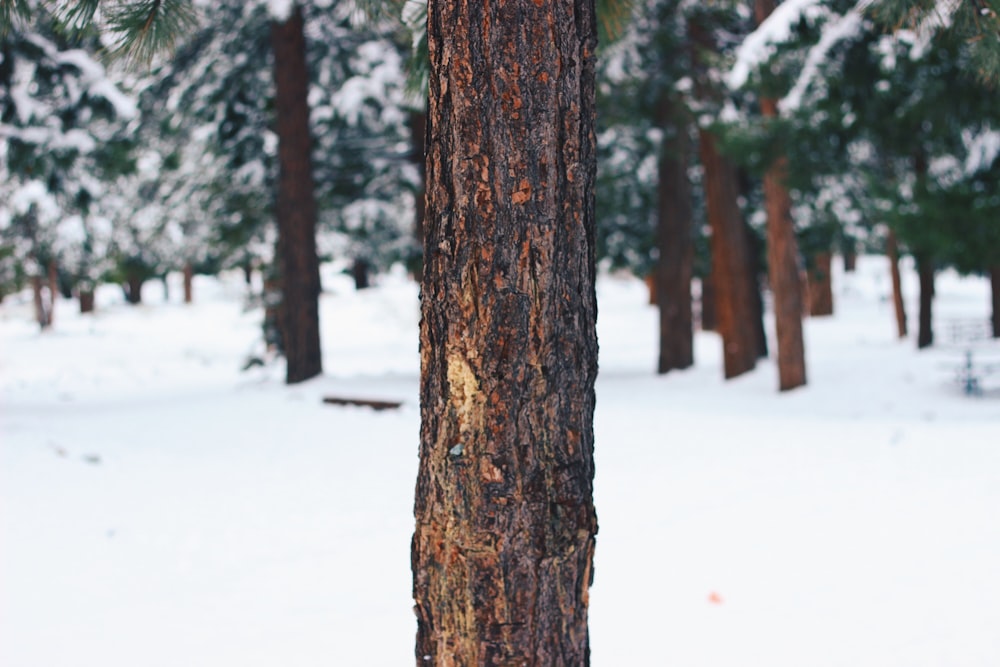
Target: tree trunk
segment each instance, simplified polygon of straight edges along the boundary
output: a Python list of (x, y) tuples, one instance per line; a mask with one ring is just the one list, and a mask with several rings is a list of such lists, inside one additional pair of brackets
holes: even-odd
[(848, 248), (844, 250), (843, 258), (844, 264), (844, 269), (846, 273), (853, 273), (856, 271), (857, 255), (857, 251), (853, 249)]
[(593, 0), (478, 2), (430, 0), (427, 25), (431, 68), (427, 173), (426, 251), (422, 289), (421, 350), (421, 438), (412, 559), (417, 620), (417, 665), (589, 665), (588, 604), (597, 521), (592, 499), (594, 382), (597, 370), (594, 185), (595, 181), (594, 84), (595, 17)]
[(58, 298), (61, 293), (59, 283), (59, 274), (56, 261), (53, 259), (48, 262), (47, 270), (48, 288), (48, 327), (54, 323), (54, 309)]
[(351, 270), (351, 274), (354, 280), (356, 290), (360, 290), (370, 288), (370, 267), (368, 262), (363, 258), (355, 258), (352, 264)]
[[(710, 239), (712, 270), (716, 295), (716, 314), (723, 345), (724, 375), (728, 380), (755, 368), (759, 346), (753, 314), (753, 287), (748, 279), (750, 273), (746, 231), (738, 203), (739, 190), (737, 170), (730, 160), (721, 154), (714, 134), (703, 128), (699, 128), (700, 155), (704, 171), (705, 200), (711, 235)], [(704, 58), (704, 54), (717, 52), (711, 26), (701, 24), (701, 17), (693, 17), (688, 26), (695, 53), (695, 89), (699, 99), (719, 102), (721, 93), (709, 74), (710, 68)]]
[(716, 296), (715, 302), (718, 325), (723, 341), (724, 375), (728, 380), (755, 368), (759, 345), (755, 330), (752, 286), (747, 279), (750, 274), (746, 235), (737, 202), (736, 171), (731, 162), (719, 153), (714, 136), (706, 131), (699, 131), (706, 193), (706, 204), (711, 234), (712, 271)]
[(189, 262), (185, 262), (183, 269), (183, 286), (184, 304), (191, 304), (193, 300), (193, 276), (194, 272), (192, 264)]
[(935, 271), (933, 262), (928, 256), (921, 254), (916, 259), (920, 287), (919, 306), (919, 322), (917, 346), (921, 349), (931, 346), (933, 342), (932, 317), (932, 305), (934, 293), (934, 277)]
[(94, 312), (95, 308), (95, 294), (93, 289), (79, 289), (78, 296), (81, 315)]
[[(425, 191), (426, 179), (426, 171), (425, 150), (427, 127), (427, 117), (424, 111), (413, 111), (409, 114), (412, 150), (411, 158), (418, 169), (420, 181), (415, 197), (415, 208), (414, 237), (419, 248), (423, 249), (424, 243), (424, 224), (426, 205), (426, 195)], [(412, 273), (417, 282), (421, 282), (423, 273), (422, 262), (422, 255), (413, 262)]]
[[(787, 391), (806, 384), (806, 371), (803, 329), (803, 300), (799, 267), (799, 258), (791, 209), (791, 200), (786, 186), (788, 163), (786, 156), (780, 156), (768, 169), (764, 177), (764, 191), (767, 225), (768, 280), (772, 294), (777, 344), (777, 363), (779, 375), (779, 391)], [(755, 18), (759, 26), (775, 10), (775, 0), (755, 0)], [(778, 118), (777, 101), (772, 98), (762, 98), (761, 103), (762, 115), (766, 118)]]
[(136, 305), (141, 304), (141, 293), (144, 280), (138, 271), (134, 270), (130, 270), (126, 275), (125, 292), (127, 304)]
[(907, 322), (901, 284), (901, 276), (899, 266), (899, 255), (897, 238), (894, 231), (889, 227), (886, 250), (890, 265), (892, 288), (892, 295), (898, 335), (901, 339), (907, 336)]
[[(806, 371), (803, 329), (803, 303), (797, 245), (791, 213), (791, 201), (785, 184), (787, 161), (783, 156), (769, 168), (764, 179), (765, 202), (767, 213), (769, 281), (772, 293), (777, 342), (777, 359), (779, 375), (779, 391), (787, 391), (806, 384)], [(773, 101), (768, 100), (772, 109), (776, 110)]]
[(286, 382), (290, 384), (303, 381), (322, 373), (322, 364), (319, 329), (319, 309), (320, 279), (315, 237), (316, 208), (311, 157), (312, 142), (309, 127), (308, 89), (309, 79), (305, 56), (302, 9), (296, 4), (289, 19), (285, 23), (271, 22), (271, 40), (274, 57), (275, 101), (279, 172), (276, 213), (278, 228), (278, 254), (282, 295), (282, 335), (287, 363)]
[(990, 270), (992, 301), (992, 333), (994, 338), (1000, 338), (1000, 265), (993, 265)]
[(762, 253), (761, 240), (749, 224), (745, 222), (744, 227), (746, 234), (749, 272), (747, 279), (750, 288), (753, 331), (757, 358), (765, 358), (769, 355), (764, 320), (765, 315), (762, 280), (764, 271), (760, 258)]
[(40, 329), (45, 330), (51, 327), (52, 323), (51, 310), (51, 300), (45, 293), (46, 285), (41, 275), (36, 274), (31, 277), (31, 281), (33, 293), (33, 302), (36, 322), (39, 324)]
[(810, 316), (829, 316), (833, 314), (833, 298), (831, 269), (832, 271), (832, 254), (828, 251), (818, 253), (813, 256), (811, 265), (808, 272), (808, 288), (810, 292), (809, 302), (810, 306)]
[(684, 369), (693, 366), (693, 321), (691, 291), (694, 257), (692, 199), (692, 188), (687, 175), (687, 168), (690, 150), (687, 124), (669, 98), (665, 95), (659, 106), (658, 124), (664, 130), (665, 136), (659, 159), (658, 210), (657, 240), (659, 253), (654, 285), (657, 304), (659, 308), (659, 348), (658, 373), (663, 374), (676, 369)]
[(716, 294), (714, 277), (711, 272), (701, 279), (700, 314), (700, 326), (703, 331), (716, 331), (718, 321), (716, 315), (717, 310), (716, 305), (717, 298)]

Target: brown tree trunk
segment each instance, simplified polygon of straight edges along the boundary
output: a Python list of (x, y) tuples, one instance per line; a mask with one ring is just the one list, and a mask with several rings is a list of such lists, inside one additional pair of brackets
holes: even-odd
[(136, 305), (141, 304), (141, 293), (144, 280), (138, 271), (134, 270), (130, 270), (126, 276), (125, 292), (127, 304)]
[(93, 289), (81, 289), (78, 294), (80, 309), (80, 314), (92, 313), (95, 309), (95, 294)]
[[(767, 218), (768, 281), (772, 292), (777, 344), (777, 363), (779, 375), (779, 391), (787, 391), (806, 384), (806, 371), (803, 329), (803, 300), (799, 267), (799, 258), (793, 220), (791, 216), (791, 200), (786, 185), (788, 161), (783, 155), (770, 165), (764, 177), (764, 193)], [(755, 0), (755, 19), (759, 25), (775, 10), (775, 0)], [(761, 100), (762, 116), (775, 119), (778, 115), (776, 99), (765, 98)]]
[[(755, 368), (760, 342), (755, 333), (753, 287), (748, 279), (751, 273), (746, 232), (738, 202), (739, 191), (737, 170), (731, 161), (720, 153), (715, 136), (706, 129), (699, 128), (700, 155), (704, 171), (705, 202), (711, 234), (710, 238), (712, 270), (716, 295), (716, 314), (723, 345), (724, 375), (728, 380)], [(703, 25), (700, 17), (691, 19), (688, 26), (695, 53), (695, 89), (700, 99), (719, 101), (720, 92), (708, 73), (710, 69), (704, 59), (704, 54), (718, 51), (710, 27)]]
[(755, 330), (753, 287), (747, 279), (750, 274), (746, 235), (737, 202), (736, 171), (731, 162), (719, 153), (714, 135), (706, 131), (700, 131), (700, 141), (706, 193), (706, 204), (711, 234), (712, 272), (716, 294), (715, 304), (719, 330), (723, 340), (724, 375), (728, 380), (755, 368), (759, 345)]
[(351, 274), (354, 280), (356, 290), (367, 289), (370, 285), (370, 267), (368, 262), (363, 258), (355, 258), (352, 264), (351, 270)]
[(597, 522), (592, 499), (594, 381), (597, 372), (594, 186), (595, 181), (594, 82), (595, 17), (593, 0), (478, 2), (430, 0), (427, 25), (431, 64), (426, 233), (421, 330), (421, 438), (412, 559), (417, 619), (417, 665), (585, 665), (589, 664), (588, 605)]
[(183, 286), (184, 304), (191, 304), (193, 300), (193, 276), (194, 272), (192, 264), (189, 262), (185, 262), (183, 269)]
[(844, 269), (846, 273), (852, 273), (856, 271), (857, 255), (857, 251), (849, 248), (844, 250), (843, 258), (844, 262)]
[(747, 280), (750, 287), (752, 316), (756, 354), (758, 358), (766, 358), (768, 354), (768, 349), (764, 319), (765, 314), (764, 309), (763, 290), (762, 281), (764, 270), (760, 259), (761, 255), (760, 238), (746, 221), (743, 226), (746, 233), (749, 272)]
[[(791, 201), (785, 184), (787, 160), (781, 157), (771, 166), (765, 175), (764, 185), (767, 214), (769, 283), (772, 291), (778, 352), (779, 390), (786, 391), (806, 384), (806, 371), (803, 329), (803, 304), (796, 238), (791, 213)], [(776, 105), (768, 99), (771, 114), (776, 113)]]
[(921, 349), (931, 346), (933, 342), (932, 317), (932, 305), (934, 293), (934, 277), (935, 271), (933, 262), (928, 256), (920, 254), (916, 259), (920, 287), (919, 306), (919, 320), (917, 346)]
[(818, 253), (813, 256), (811, 265), (808, 272), (808, 288), (810, 292), (809, 302), (810, 306), (810, 316), (829, 316), (833, 314), (833, 298), (831, 269), (832, 271), (832, 254), (828, 251)]
[[(426, 207), (426, 170), (425, 149), (427, 129), (427, 117), (424, 111), (413, 111), (409, 113), (412, 150), (411, 158), (418, 169), (420, 181), (415, 197), (415, 208), (414, 237), (418, 247), (422, 249), (424, 245), (424, 223)], [(412, 269), (415, 280), (420, 283), (423, 274), (422, 257), (418, 257)]]
[(285, 23), (271, 22), (271, 40), (274, 57), (275, 98), (279, 172), (276, 213), (278, 225), (278, 244), (282, 294), (282, 335), (287, 363), (286, 382), (290, 384), (306, 380), (322, 373), (318, 304), (320, 291), (319, 265), (315, 242), (316, 208), (311, 159), (312, 142), (309, 127), (308, 89), (309, 79), (305, 56), (302, 9), (296, 4), (289, 19)]
[(57, 299), (60, 294), (58, 270), (57, 264), (55, 260), (50, 260), (47, 267), (48, 287), (48, 307), (49, 311), (48, 318), (50, 327), (54, 321), (54, 310)]
[(894, 231), (890, 227), (888, 234), (886, 250), (890, 265), (892, 288), (892, 295), (898, 335), (901, 339), (907, 336), (907, 322), (901, 284), (901, 276), (899, 266), (899, 251), (897, 238)]
[(716, 331), (718, 326), (717, 312), (716, 303), (717, 299), (715, 287), (715, 282), (711, 272), (701, 279), (700, 314), (700, 326), (703, 331)]
[(692, 190), (687, 174), (690, 145), (687, 125), (679, 111), (665, 95), (658, 109), (658, 124), (664, 130), (665, 136), (659, 159), (657, 238), (659, 257), (654, 281), (656, 302), (659, 308), (659, 348), (658, 373), (663, 374), (676, 369), (684, 369), (693, 366), (693, 321), (691, 291), (694, 255), (693, 235)]
[(992, 303), (992, 333), (994, 338), (1000, 338), (1000, 265), (995, 265), (990, 268)]

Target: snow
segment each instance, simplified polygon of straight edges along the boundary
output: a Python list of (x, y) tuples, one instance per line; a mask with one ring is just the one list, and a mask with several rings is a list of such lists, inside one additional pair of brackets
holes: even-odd
[(805, 16), (810, 16), (822, 9), (820, 0), (786, 0), (777, 6), (774, 10), (751, 34), (747, 36), (736, 50), (735, 59), (726, 79), (730, 88), (737, 89), (743, 86), (753, 71), (768, 60), (774, 53), (774, 46), (790, 39), (792, 35), (792, 28)]
[(296, 0), (267, 0), (267, 5), (269, 14), (277, 23), (282, 23), (288, 20), (291, 16)]
[(801, 107), (804, 96), (809, 87), (820, 80), (820, 71), (831, 49), (840, 42), (854, 37), (860, 34), (864, 24), (861, 13), (856, 9), (852, 9), (842, 16), (833, 20), (825, 27), (818, 43), (810, 49), (806, 57), (803, 67), (790, 91), (779, 102), (779, 109), (786, 114), (797, 110)]
[[(258, 337), (259, 311), (244, 311), (239, 277), (195, 280), (195, 305), (180, 305), (179, 275), (172, 275), (169, 302), (159, 282), (146, 284), (143, 307), (126, 307), (117, 286), (100, 289), (96, 316), (77, 316), (72, 302), (57, 303), (54, 331), (40, 335), (32, 324), (30, 294), (9, 295), (0, 305), (0, 663), (6, 667), (362, 665), (375, 667), (412, 664), (414, 632), (409, 557), (419, 424), (416, 286), (395, 274), (368, 291), (352, 291), (349, 277), (325, 265), (322, 313), (326, 376), (294, 387), (283, 386), (280, 364), (238, 371)], [(591, 605), (592, 664), (802, 667), (993, 666), (1000, 663), (1000, 402), (1000, 376), (981, 397), (964, 396), (952, 377), (965, 348), (947, 344), (947, 321), (956, 317), (986, 318), (989, 300), (987, 281), (943, 273), (936, 287), (937, 348), (917, 353), (913, 340), (895, 340), (887, 262), (863, 256), (854, 275), (835, 270), (836, 317), (806, 320), (809, 386), (781, 396), (770, 360), (743, 378), (722, 382), (720, 340), (712, 333), (697, 334), (695, 369), (655, 377), (656, 315), (639, 280), (605, 275), (599, 280), (601, 368), (597, 389), (595, 493), (600, 522)], [(323, 394), (402, 399), (402, 410), (381, 412), (321, 405)], [(916, 276), (905, 262), (904, 283), (911, 323), (915, 323)], [(1000, 359), (1000, 344), (985, 341), (975, 347), (980, 359)]]

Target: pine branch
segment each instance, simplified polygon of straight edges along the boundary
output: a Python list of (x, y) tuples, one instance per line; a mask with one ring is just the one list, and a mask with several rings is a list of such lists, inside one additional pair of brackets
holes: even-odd
[(17, 21), (27, 21), (30, 16), (30, 10), (27, 0), (0, 0), (0, 37), (6, 36), (10, 30)]
[[(140, 0), (129, 2), (119, 2), (107, 8), (105, 18), (108, 31), (117, 40), (111, 54), (134, 63), (149, 63), (157, 53), (172, 50), (177, 40), (197, 24), (197, 15), (189, 0)], [(96, 4), (99, 0), (86, 0)]]

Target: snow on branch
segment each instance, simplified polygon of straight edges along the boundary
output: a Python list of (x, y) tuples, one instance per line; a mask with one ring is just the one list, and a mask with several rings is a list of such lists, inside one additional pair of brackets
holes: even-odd
[(788, 41), (792, 35), (792, 28), (804, 17), (814, 16), (823, 11), (822, 0), (787, 0), (778, 6), (756, 30), (746, 37), (736, 51), (734, 63), (727, 77), (727, 83), (731, 89), (738, 89), (745, 84), (751, 72), (767, 61), (774, 53), (774, 46)]
[(819, 42), (809, 50), (803, 68), (790, 91), (779, 103), (779, 108), (784, 114), (797, 110), (801, 105), (804, 94), (817, 76), (831, 49), (840, 42), (854, 37), (860, 33), (863, 25), (863, 18), (857, 6), (840, 17), (827, 24), (824, 28)]

